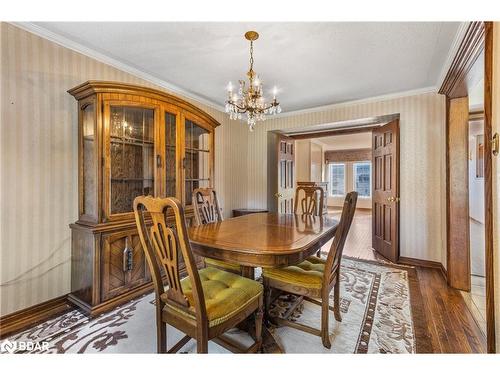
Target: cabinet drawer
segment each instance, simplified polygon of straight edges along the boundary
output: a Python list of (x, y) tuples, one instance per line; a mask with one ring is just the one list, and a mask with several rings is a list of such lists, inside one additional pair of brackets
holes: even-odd
[(130, 230), (111, 234), (103, 237), (102, 244), (101, 300), (104, 301), (150, 281), (150, 276), (148, 270), (146, 259), (138, 234), (136, 230)]

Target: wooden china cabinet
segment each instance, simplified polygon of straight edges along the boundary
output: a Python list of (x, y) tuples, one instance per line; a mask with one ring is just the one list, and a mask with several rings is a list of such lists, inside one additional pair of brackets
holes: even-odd
[(192, 190), (199, 187), (212, 187), (214, 179), (214, 132), (219, 123), (209, 115), (186, 101), (154, 89), (112, 82), (89, 81), (67, 91), (78, 100), (78, 119), (79, 220), (70, 226), (72, 231), (72, 269), (70, 301), (92, 315), (96, 315), (152, 289), (148, 268), (135, 225), (132, 204), (135, 197), (140, 195), (175, 196), (185, 205), (188, 226), (194, 216), (191, 201)]

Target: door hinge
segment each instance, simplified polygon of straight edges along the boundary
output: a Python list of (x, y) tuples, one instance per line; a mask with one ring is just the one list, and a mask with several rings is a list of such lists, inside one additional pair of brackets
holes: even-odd
[(162, 162), (161, 155), (158, 154), (156, 157), (156, 160), (157, 168), (161, 168)]
[(494, 156), (498, 156), (499, 152), (499, 148), (500, 146), (499, 144), (500, 142), (498, 133), (495, 133), (492, 138), (492, 152)]

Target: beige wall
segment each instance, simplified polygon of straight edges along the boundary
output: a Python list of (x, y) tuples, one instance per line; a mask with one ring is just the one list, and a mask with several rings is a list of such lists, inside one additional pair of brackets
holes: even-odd
[[(8, 24), (0, 23), (1, 55), (1, 116), (0, 145), (1, 149), (0, 194), (1, 212), (0, 234), (1, 238), (0, 293), (0, 311), (2, 315), (54, 298), (70, 291), (70, 231), (67, 225), (77, 219), (77, 109), (75, 100), (65, 91), (87, 80), (110, 80), (155, 87), (150, 83)], [(195, 103), (216, 118), (222, 125), (216, 130), (216, 187), (219, 191), (226, 217), (232, 208), (246, 206), (246, 185), (238, 182), (246, 180), (246, 171), (241, 166), (246, 157), (247, 141), (247, 128), (238, 123), (231, 123), (223, 113)]]
[(247, 206), (252, 207), (266, 207), (266, 178), (267, 174), (266, 153), (266, 132), (270, 130), (297, 128), (311, 125), (328, 123), (337, 121), (400, 113), (401, 122), (401, 255), (404, 256), (446, 263), (445, 176), (445, 97), (434, 93), (427, 93), (386, 100), (372, 100), (343, 105), (335, 105), (330, 109), (274, 119), (258, 124), (255, 131), (247, 135), (248, 139), (247, 180), (239, 183), (248, 187)]
[(311, 152), (310, 177), (310, 181), (319, 182), (323, 182), (323, 169), (324, 159), (323, 146), (312, 139), (310, 145), (311, 149), (310, 154)]
[(296, 181), (310, 181), (310, 167), (311, 159), (310, 144), (310, 140), (297, 140), (295, 146), (295, 171)]
[(323, 170), (324, 158), (323, 145), (314, 140), (306, 139), (296, 141), (295, 146), (295, 177), (296, 175), (295, 181), (312, 181), (319, 182), (323, 181)]
[[(493, 224), (494, 246), (494, 261), (495, 305), (496, 341), (496, 351), (500, 354), (500, 155), (493, 158)], [(500, 133), (500, 23), (495, 21), (493, 40), (494, 45), (493, 50), (493, 79), (492, 90), (493, 88), (492, 116), (493, 134)]]

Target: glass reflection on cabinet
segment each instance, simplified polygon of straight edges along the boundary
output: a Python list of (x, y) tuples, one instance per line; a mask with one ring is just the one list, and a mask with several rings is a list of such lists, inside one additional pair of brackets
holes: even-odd
[(189, 205), (192, 203), (192, 191), (198, 187), (210, 187), (210, 132), (206, 130), (192, 121), (186, 119), (185, 126), (185, 158), (184, 162), (185, 172), (185, 194), (186, 204)]
[(165, 165), (166, 169), (166, 197), (176, 197), (176, 115), (166, 112), (165, 113), (165, 157), (166, 161)]
[(94, 170), (96, 161), (95, 158), (95, 119), (94, 104), (87, 104), (82, 110), (82, 137), (83, 135), (82, 150), (83, 166), (82, 170), (83, 190), (83, 202), (82, 213), (85, 214), (91, 215), (95, 214), (96, 208), (96, 183)]
[(110, 111), (111, 122), (110, 129), (111, 193), (111, 214), (129, 212), (133, 211), (132, 203), (135, 197), (141, 195), (154, 195), (154, 189), (154, 110), (137, 107), (111, 106)]

